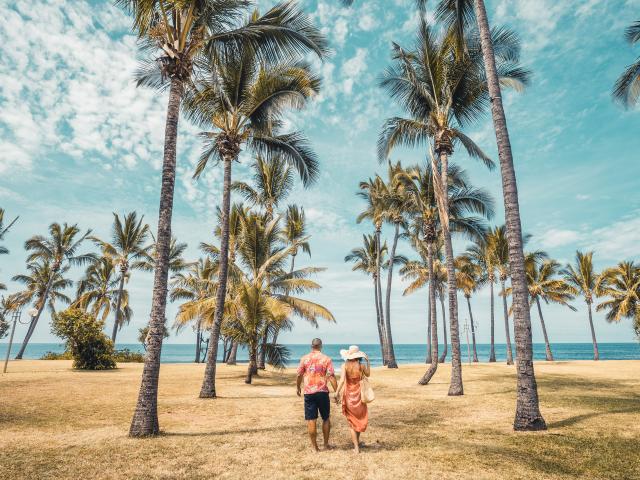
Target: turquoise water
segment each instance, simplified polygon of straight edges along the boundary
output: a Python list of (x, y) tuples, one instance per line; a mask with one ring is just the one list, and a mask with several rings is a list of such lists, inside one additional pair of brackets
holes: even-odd
[[(640, 359), (640, 343), (635, 343), (599, 343), (600, 360), (606, 360)], [(593, 349), (591, 343), (560, 343), (551, 345), (555, 360), (593, 359)], [(189, 344), (164, 344), (161, 358), (163, 363), (185, 363), (194, 361), (195, 353), (195, 345)], [(422, 344), (397, 344), (395, 348), (396, 358), (399, 364), (420, 363), (425, 361), (426, 345)], [(23, 358), (38, 359), (47, 351), (63, 352), (63, 345), (54, 343), (35, 343), (29, 345)], [(300, 357), (309, 351), (309, 346), (301, 344), (286, 345), (290, 351), (290, 365), (297, 363)], [(373, 365), (381, 365), (380, 349), (378, 345), (363, 345), (359, 347), (368, 354)], [(348, 345), (326, 344), (323, 350), (337, 362), (340, 360), (339, 349), (348, 348)], [(478, 359), (482, 362), (488, 361), (490, 348), (489, 344), (477, 344)], [(534, 358), (538, 360), (545, 360), (545, 344), (534, 344)], [(506, 361), (506, 344), (496, 344), (496, 351), (497, 361)], [(118, 344), (117, 349), (127, 348), (133, 351), (144, 352), (141, 344)], [(0, 346), (0, 359), (4, 360), (6, 353), (7, 344), (3, 342)], [(468, 361), (466, 343), (462, 347), (462, 361)], [(240, 350), (237, 358), (242, 361), (247, 359), (246, 351)], [(19, 345), (14, 344), (12, 348), (12, 357), (17, 352)], [(451, 347), (447, 358), (450, 359)], [(440, 345), (440, 353), (444, 346)]]

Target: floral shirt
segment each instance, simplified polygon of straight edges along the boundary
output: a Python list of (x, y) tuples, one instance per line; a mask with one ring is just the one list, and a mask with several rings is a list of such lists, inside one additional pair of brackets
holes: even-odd
[(297, 371), (298, 376), (304, 376), (304, 394), (312, 394), (320, 392), (329, 392), (327, 384), (327, 378), (335, 375), (333, 364), (331, 358), (319, 351), (313, 351), (301, 358)]

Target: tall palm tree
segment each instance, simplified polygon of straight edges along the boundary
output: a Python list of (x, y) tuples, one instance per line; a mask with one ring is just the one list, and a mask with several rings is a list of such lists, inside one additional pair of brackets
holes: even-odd
[(631, 261), (625, 261), (619, 263), (616, 267), (605, 269), (597, 280), (595, 291), (598, 296), (605, 296), (610, 298), (597, 305), (596, 311), (606, 310), (607, 312), (605, 319), (609, 322), (619, 323), (623, 318), (628, 318), (633, 319), (636, 332), (640, 323), (640, 267)]
[[(159, 247), (154, 235), (151, 233), (149, 234), (153, 242), (145, 247), (141, 256), (132, 264), (131, 268), (138, 269), (148, 272), (155, 272), (158, 267), (159, 261)], [(186, 243), (178, 242), (177, 237), (172, 237), (170, 243), (168, 259), (168, 271), (172, 273), (177, 273), (186, 269), (189, 265), (185, 260), (183, 255), (188, 246)]]
[(155, 271), (151, 319), (140, 394), (130, 430), (130, 436), (158, 435), (159, 431), (157, 416), (157, 391), (161, 346), (163, 338), (168, 278), (168, 260), (171, 237), (171, 221), (175, 180), (177, 132), (180, 108), (185, 90), (191, 83), (195, 68), (205, 51), (211, 59), (230, 55), (240, 45), (246, 45), (259, 52), (265, 58), (272, 59), (298, 52), (301, 46), (325, 54), (324, 40), (293, 3), (283, 3), (273, 8), (263, 17), (254, 16), (246, 26), (240, 23), (249, 6), (248, 2), (237, 0), (116, 0), (116, 4), (121, 6), (134, 17), (133, 29), (142, 41), (143, 51), (157, 53), (141, 67), (138, 77), (138, 85), (164, 90), (169, 86), (169, 99), (167, 111), (158, 228), (158, 267)]
[(80, 308), (86, 311), (90, 311), (93, 316), (98, 317), (104, 322), (108, 317), (112, 310), (116, 310), (116, 316), (123, 323), (128, 323), (132, 316), (132, 311), (129, 305), (129, 296), (127, 291), (119, 288), (122, 283), (118, 274), (119, 269), (113, 258), (108, 256), (104, 256), (95, 260), (87, 269), (83, 278), (78, 283), (76, 298), (72, 306)]
[(501, 287), (499, 295), (503, 298), (503, 309), (505, 328), (505, 333), (507, 365), (513, 365), (513, 358), (509, 320), (509, 309), (507, 303), (507, 291), (506, 282), (510, 275), (509, 252), (505, 226), (497, 226), (490, 231), (487, 235), (487, 240), (491, 254), (493, 258), (493, 265), (497, 272)]
[[(52, 314), (55, 313), (55, 306), (56, 302), (61, 302), (67, 304), (71, 303), (71, 299), (62, 292), (73, 285), (73, 281), (64, 277), (70, 268), (70, 265), (62, 265), (56, 270), (53, 269), (50, 262), (46, 260), (39, 260), (34, 262), (27, 264), (27, 273), (14, 276), (12, 280), (20, 283), (25, 286), (24, 290), (18, 293), (21, 305), (32, 303), (37, 310), (38, 317), (47, 306)], [(19, 354), (21, 359), (27, 345), (23, 345)], [(33, 319), (29, 326), (28, 335), (32, 333)]]
[(383, 360), (383, 364), (389, 368), (398, 368), (395, 356), (391, 331), (390, 324), (385, 313), (382, 297), (381, 274), (381, 229), (387, 215), (387, 200), (389, 197), (388, 188), (384, 181), (380, 176), (376, 175), (376, 177), (365, 182), (360, 182), (360, 191), (356, 194), (367, 201), (367, 207), (357, 218), (358, 223), (365, 219), (369, 219), (373, 222), (374, 230), (375, 247), (377, 251), (375, 258), (377, 262), (376, 267), (376, 296), (378, 304), (376, 309), (379, 313), (383, 341), (381, 345)]
[[(438, 179), (437, 199), (442, 218), (442, 227), (448, 276), (449, 311), (451, 329), (452, 353), (452, 374), (449, 395), (463, 395), (457, 303), (457, 294), (453, 250), (447, 215), (448, 201), (446, 190), (449, 157), (453, 154), (455, 142), (462, 144), (470, 156), (481, 160), (491, 169), (494, 163), (462, 130), (484, 113), (488, 102), (486, 81), (482, 73), (480, 49), (476, 37), (468, 38), (469, 54), (463, 57), (456, 55), (454, 45), (449, 39), (451, 33), (439, 39), (423, 19), (418, 31), (416, 44), (412, 51), (406, 51), (398, 45), (394, 45), (394, 65), (386, 71), (381, 83), (393, 98), (397, 100), (410, 115), (409, 119), (395, 117), (386, 121), (379, 139), (379, 157), (383, 160), (396, 145), (413, 146), (429, 144), (428, 150)], [(495, 39), (513, 52), (512, 56), (499, 63), (501, 76), (515, 86), (520, 87), (527, 83), (528, 73), (517, 66), (518, 43), (514, 36), (502, 34)], [(440, 172), (436, 170), (437, 161), (440, 165)]]
[(556, 303), (567, 307), (574, 311), (577, 309), (568, 303), (568, 302), (574, 299), (573, 290), (566, 280), (558, 277), (561, 268), (559, 263), (555, 260), (546, 258), (546, 254), (534, 253), (528, 253), (525, 257), (525, 261), (531, 305), (536, 304), (541, 324), (543, 335), (545, 341), (546, 357), (546, 361), (554, 361), (541, 308), (540, 299), (544, 300), (547, 303)]
[(495, 302), (494, 287), (496, 279), (495, 274), (496, 270), (491, 248), (487, 241), (487, 232), (484, 236), (477, 239), (467, 250), (464, 255), (470, 259), (474, 263), (480, 267), (483, 274), (483, 282), (489, 283), (490, 293), (490, 347), (489, 362), (496, 362), (495, 349)]
[[(434, 278), (434, 261), (437, 254), (437, 247), (436, 243), (438, 230), (441, 230), (443, 221), (439, 210), (436, 190), (439, 186), (439, 178), (437, 172), (432, 163), (424, 168), (415, 167), (397, 175), (405, 184), (409, 201), (409, 208), (414, 216), (414, 220), (421, 228), (427, 252), (427, 263), (430, 274), (428, 278)], [(493, 202), (489, 194), (485, 191), (471, 186), (464, 171), (454, 165), (448, 165), (447, 177), (448, 217), (450, 231), (461, 234), (471, 239), (478, 238), (485, 232), (486, 226), (482, 217), (491, 218), (493, 214)], [(429, 281), (432, 329), (437, 327), (435, 307), (436, 288), (434, 283)], [(437, 369), (437, 364), (434, 360), (420, 382), (426, 385)]]
[(473, 312), (471, 306), (471, 295), (484, 285), (484, 278), (481, 266), (472, 260), (472, 258), (466, 255), (462, 255), (456, 258), (456, 280), (458, 288), (462, 291), (467, 303), (472, 336), (473, 356), (473, 363), (478, 362), (475, 331), (475, 324), (473, 316)]
[[(216, 266), (210, 257), (200, 259), (189, 266), (187, 273), (177, 273), (171, 281), (170, 301), (182, 300), (186, 303), (197, 302), (214, 297), (217, 287), (217, 283), (215, 278)], [(207, 318), (199, 315), (195, 318), (196, 322), (195, 328), (196, 332), (196, 347), (195, 362), (200, 364), (201, 358), (201, 348), (203, 340), (203, 331), (209, 328), (212, 325), (206, 324)], [(185, 319), (182, 313), (182, 307), (181, 307), (174, 322), (174, 328), (178, 331), (191, 322), (191, 318)]]
[(573, 265), (567, 264), (561, 272), (565, 280), (572, 288), (574, 294), (583, 296), (588, 310), (588, 318), (592, 339), (594, 355), (594, 360), (599, 360), (599, 353), (593, 321), (592, 314), (592, 305), (598, 278), (598, 274), (594, 271), (593, 262), (593, 252), (588, 252), (584, 253), (576, 250), (575, 260)]
[(299, 249), (311, 257), (311, 252), (309, 242), (301, 240), (307, 236), (306, 229), (306, 216), (303, 208), (296, 205), (289, 205), (285, 214), (282, 238), (287, 245), (298, 245), (292, 252), (291, 257), (290, 271), (294, 270), (296, 257)]
[(139, 261), (145, 257), (145, 245), (149, 232), (149, 226), (143, 223), (144, 215), (138, 219), (136, 211), (124, 215), (124, 223), (117, 213), (113, 213), (114, 217), (110, 242), (106, 242), (94, 237), (93, 239), (102, 249), (104, 254), (112, 259), (113, 265), (119, 269), (120, 274), (115, 312), (115, 317), (111, 340), (115, 344), (117, 332), (121, 329), (125, 319), (121, 316), (127, 309), (121, 307), (125, 281), (130, 278), (130, 269), (140, 268)]
[[(629, 65), (616, 81), (612, 94), (615, 99), (627, 107), (631, 107), (636, 104), (640, 95), (640, 57), (638, 57), (635, 62)], [(640, 20), (631, 24), (625, 31), (625, 39), (629, 44), (633, 45), (640, 42)]]
[(83, 235), (77, 225), (52, 223), (49, 227), (49, 236), (36, 235), (25, 241), (25, 248), (29, 253), (27, 259), (28, 263), (40, 262), (49, 271), (48, 284), (42, 293), (42, 298), (37, 307), (38, 311), (30, 323), (21, 347), (15, 358), (21, 359), (47, 302), (50, 288), (59, 279), (59, 275), (65, 270), (67, 266), (82, 265), (91, 261), (96, 257), (92, 254), (77, 253), (82, 244), (91, 235), (91, 230), (87, 230)]
[[(4, 241), (4, 236), (8, 233), (9, 229), (15, 224), (19, 217), (15, 217), (8, 225), (4, 226), (4, 220), (5, 210), (2, 208), (0, 208), (0, 241)], [(9, 253), (9, 251), (5, 246), (0, 245), (0, 255)], [(0, 282), (0, 290), (6, 290), (6, 285)]]
[(318, 170), (317, 158), (300, 132), (280, 134), (274, 128), (281, 124), (282, 113), (289, 108), (301, 108), (320, 91), (320, 78), (314, 75), (306, 63), (298, 61), (292, 62), (264, 63), (249, 46), (240, 49), (232, 56), (227, 56), (221, 64), (210, 63), (204, 77), (189, 94), (185, 106), (191, 119), (200, 126), (214, 129), (202, 134), (205, 139), (205, 147), (194, 176), (199, 177), (210, 163), (223, 163), (222, 227), (218, 297), (216, 311), (217, 319), (212, 326), (209, 347), (211, 349), (200, 394), (201, 398), (215, 398), (215, 372), (217, 348), (227, 286), (231, 172), (233, 162), (237, 161), (241, 147), (245, 146), (268, 161), (278, 157), (298, 171), (304, 185), (308, 186), (315, 180)]
[(353, 263), (352, 271), (359, 271), (371, 276), (373, 281), (375, 308), (376, 306), (376, 321), (379, 337), (380, 344), (384, 356), (384, 351), (383, 346), (386, 340), (384, 334), (384, 328), (380, 311), (379, 292), (377, 279), (378, 273), (378, 265), (383, 264), (387, 249), (386, 243), (379, 248), (375, 235), (363, 235), (363, 246), (351, 250), (343, 261)]
[(278, 156), (274, 157), (271, 161), (266, 161), (262, 156), (258, 156), (252, 166), (254, 172), (252, 176), (254, 187), (245, 182), (234, 182), (231, 189), (241, 194), (247, 202), (254, 206), (258, 206), (264, 209), (269, 218), (272, 219), (276, 210), (281, 202), (285, 200), (290, 193), (294, 185), (294, 176), (288, 163)]

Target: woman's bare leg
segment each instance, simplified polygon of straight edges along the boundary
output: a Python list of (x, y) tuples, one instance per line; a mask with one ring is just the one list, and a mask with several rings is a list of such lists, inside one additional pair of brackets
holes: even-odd
[(359, 453), (359, 433), (355, 432), (353, 428), (350, 428), (350, 432), (353, 445), (354, 445), (354, 449), (355, 453)]

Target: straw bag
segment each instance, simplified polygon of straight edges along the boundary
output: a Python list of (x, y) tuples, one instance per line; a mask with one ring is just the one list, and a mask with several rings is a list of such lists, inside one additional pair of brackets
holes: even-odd
[(361, 399), (362, 403), (367, 404), (373, 402), (375, 399), (375, 395), (368, 378), (363, 374), (361, 378), (360, 385)]

